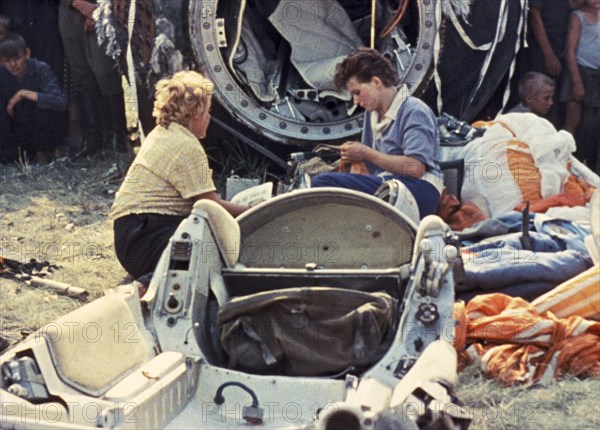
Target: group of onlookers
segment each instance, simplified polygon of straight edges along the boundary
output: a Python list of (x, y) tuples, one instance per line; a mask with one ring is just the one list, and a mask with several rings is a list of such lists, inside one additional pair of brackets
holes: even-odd
[(533, 112), (550, 120), (557, 129), (565, 129), (575, 137), (577, 144), (576, 155), (591, 168), (598, 171), (598, 156), (600, 137), (600, 0), (529, 0), (529, 10), (530, 36), (524, 67), (526, 71), (520, 79), (518, 88), (520, 103), (510, 112)]
[[(94, 29), (96, 0), (3, 0), (0, 5), (0, 75), (2, 82), (0, 86), (0, 161), (44, 159), (65, 142), (71, 117), (71, 134), (78, 136), (70, 142), (71, 154), (92, 154), (102, 148), (128, 151), (122, 86), (113, 59), (106, 55), (98, 44)], [(520, 102), (511, 112), (530, 111), (548, 118), (557, 129), (565, 129), (574, 135), (578, 147), (576, 155), (593, 169), (597, 169), (600, 129), (600, 0), (529, 0), (529, 44), (518, 89)], [(65, 74), (65, 57), (69, 66)]]
[(113, 59), (106, 55), (97, 42), (94, 14), (98, 6), (94, 0), (1, 0), (0, 10), (0, 162), (43, 162), (53, 157), (57, 148), (66, 147), (68, 155), (90, 155), (103, 148), (110, 148), (122, 151), (128, 150), (123, 92), (120, 77)]

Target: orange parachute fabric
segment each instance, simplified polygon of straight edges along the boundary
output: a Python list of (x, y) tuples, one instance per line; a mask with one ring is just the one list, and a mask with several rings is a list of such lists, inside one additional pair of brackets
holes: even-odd
[(559, 285), (550, 291), (531, 302), (539, 313), (550, 311), (559, 318), (564, 318), (573, 315), (577, 315), (589, 319), (600, 321), (600, 265), (596, 265), (573, 278)]
[(529, 149), (528, 145), (520, 141), (513, 139), (507, 143), (507, 153), (506, 153), (508, 165), (512, 175), (521, 193), (523, 202), (542, 200), (541, 189), (541, 173), (536, 165)]
[(519, 298), (514, 298), (498, 293), (476, 296), (467, 305), (457, 304), (455, 308), (455, 317), (459, 322), (455, 345), (459, 355), (459, 366), (462, 368), (472, 361), (478, 359), (488, 374), (508, 386), (517, 383), (547, 383), (550, 379), (567, 374), (575, 376), (600, 376), (600, 323), (586, 320), (578, 315), (562, 319), (558, 318), (551, 312), (539, 313), (534, 306)]

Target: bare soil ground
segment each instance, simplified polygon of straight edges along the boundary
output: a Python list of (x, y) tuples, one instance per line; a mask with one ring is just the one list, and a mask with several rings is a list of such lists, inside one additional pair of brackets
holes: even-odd
[[(101, 296), (105, 290), (120, 285), (126, 277), (114, 254), (111, 224), (107, 216), (116, 191), (130, 161), (127, 156), (101, 154), (93, 158), (76, 161), (59, 160), (48, 166), (0, 166), (0, 255), (24, 262), (34, 259), (58, 265), (59, 269), (48, 275), (53, 279), (86, 289), (90, 293), (87, 302)], [(488, 378), (474, 364), (461, 373), (457, 395), (473, 415), (472, 429), (600, 429), (600, 379), (581, 380), (569, 379), (554, 382), (548, 387), (519, 387), (505, 388)], [(0, 277), (0, 335), (13, 341), (83, 304), (79, 301), (42, 288), (34, 288), (20, 281)]]

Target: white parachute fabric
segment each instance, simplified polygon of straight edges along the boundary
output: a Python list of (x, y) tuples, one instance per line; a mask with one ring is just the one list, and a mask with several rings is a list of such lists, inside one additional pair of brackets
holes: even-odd
[(465, 146), (461, 153), (457, 154), (457, 158), (463, 158), (465, 162), (465, 175), (461, 194), (463, 203), (474, 202), (483, 212), (492, 218), (510, 211), (521, 202), (522, 198), (520, 190), (511, 174), (506, 155), (507, 144), (513, 137), (509, 130), (500, 124), (495, 124), (488, 128), (481, 138), (475, 139)]
[[(532, 113), (512, 113), (497, 117), (488, 127), (483, 137), (473, 140), (453, 157), (465, 159), (465, 175), (462, 192), (463, 203), (472, 201), (491, 217), (496, 217), (506, 213), (522, 202), (523, 198), (509, 165), (507, 150), (520, 151), (530, 154), (533, 159), (534, 167), (540, 174), (540, 192), (543, 199), (563, 192), (563, 186), (571, 174), (568, 163), (575, 159), (571, 156), (576, 147), (572, 135), (564, 130), (556, 131), (550, 122)], [(526, 176), (533, 180), (535, 171)]]

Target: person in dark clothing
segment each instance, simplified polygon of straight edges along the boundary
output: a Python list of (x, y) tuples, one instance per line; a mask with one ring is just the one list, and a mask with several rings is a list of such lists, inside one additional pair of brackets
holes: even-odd
[(11, 21), (11, 31), (22, 36), (31, 50), (33, 57), (49, 65), (51, 69), (58, 79), (59, 84), (63, 87), (64, 71), (65, 65), (62, 44), (58, 30), (58, 8), (59, 0), (0, 0), (0, 14), (6, 15)]
[(61, 144), (67, 133), (66, 123), (60, 120), (61, 114), (67, 110), (67, 98), (59, 86), (56, 76), (46, 63), (31, 58), (31, 53), (23, 37), (15, 33), (8, 33), (0, 41), (0, 160), (10, 162), (21, 159), (33, 162), (37, 152), (51, 152)]
[[(582, 0), (530, 0), (529, 7), (530, 35), (528, 53), (528, 70), (544, 74), (558, 80), (564, 70), (564, 58), (569, 15), (572, 9), (580, 7), (583, 2)], [(553, 99), (553, 106), (547, 117), (557, 129), (562, 128), (563, 116), (558, 107), (558, 89), (555, 93)]]
[(125, 107), (120, 77), (116, 69), (115, 61), (106, 54), (98, 44), (95, 28), (95, 20), (94, 13), (98, 7), (93, 0), (60, 0), (59, 13), (59, 28), (68, 62), (71, 68), (77, 103), (80, 109), (80, 125), (84, 147), (81, 152), (85, 154), (92, 154), (103, 147), (116, 149), (120, 151), (127, 151)]

